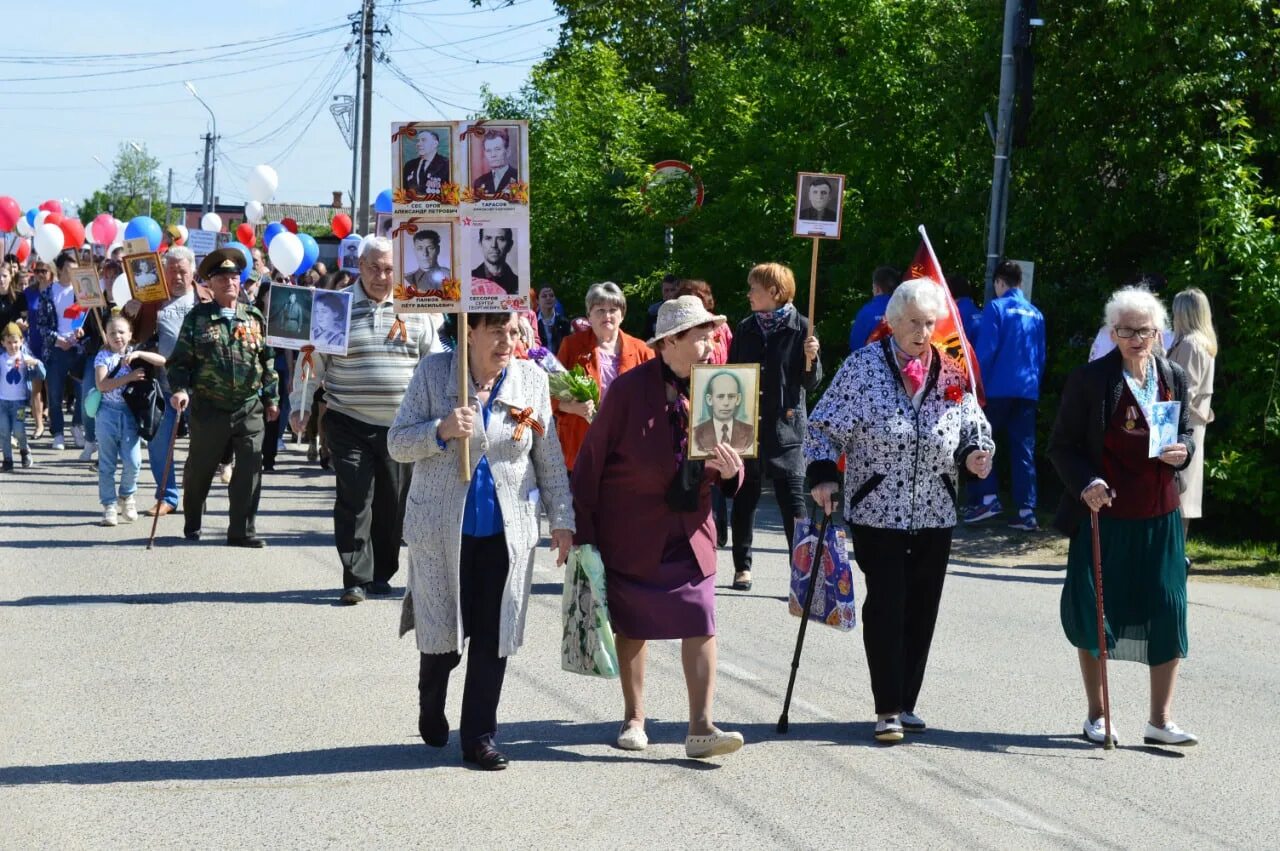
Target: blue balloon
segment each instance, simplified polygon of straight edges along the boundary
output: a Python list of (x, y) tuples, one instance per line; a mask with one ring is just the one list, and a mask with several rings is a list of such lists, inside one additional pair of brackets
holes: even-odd
[(39, 211), (37, 208), (32, 208), (26, 212), (25, 217), (30, 226), (34, 227), (36, 217)]
[(297, 236), (304, 249), (304, 257), (301, 264), (294, 274), (298, 275), (302, 275), (314, 266), (319, 257), (319, 248), (318, 244), (314, 238), (305, 232), (299, 232)]
[(379, 193), (376, 198), (374, 207), (376, 212), (381, 213), (393, 213), (393, 207), (392, 192), (389, 188)]
[(264, 230), (263, 237), (263, 245), (268, 248), (271, 242), (277, 234), (287, 231), (285, 227), (281, 222), (273, 222), (268, 224)]
[(254, 265), (252, 254), (249, 248), (241, 243), (237, 242), (230, 242), (225, 247), (239, 250), (245, 256), (246, 265), (240, 274), (240, 280), (242, 284), (248, 280)]
[(153, 219), (147, 216), (139, 216), (132, 219), (126, 226), (124, 235), (125, 239), (145, 238), (148, 242), (151, 251), (157, 251), (162, 241), (162, 233), (160, 225)]

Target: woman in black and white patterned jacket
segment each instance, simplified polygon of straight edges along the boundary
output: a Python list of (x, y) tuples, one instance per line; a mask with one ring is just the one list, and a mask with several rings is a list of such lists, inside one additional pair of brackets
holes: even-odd
[(942, 292), (932, 280), (920, 279), (902, 283), (887, 306), (885, 318), (893, 334), (850, 355), (810, 417), (805, 448), (813, 499), (830, 514), (839, 480), (836, 459), (846, 453), (847, 518), (867, 587), (863, 609), (864, 639), (877, 718), (875, 739), (886, 742), (901, 741), (904, 730), (923, 731), (926, 723), (914, 713), (927, 661), (957, 517), (955, 502), (960, 467), (983, 479), (990, 473), (994, 446), (989, 425), (967, 383), (963, 368), (930, 342), (938, 319), (947, 311)]

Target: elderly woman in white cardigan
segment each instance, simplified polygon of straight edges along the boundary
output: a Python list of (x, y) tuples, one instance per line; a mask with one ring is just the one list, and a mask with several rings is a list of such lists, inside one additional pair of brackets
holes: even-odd
[(994, 447), (989, 424), (966, 385), (964, 369), (931, 342), (936, 322), (947, 310), (941, 290), (932, 280), (918, 279), (900, 284), (887, 305), (885, 317), (892, 335), (850, 354), (809, 418), (805, 447), (813, 500), (829, 515), (838, 486), (837, 457), (846, 452), (847, 513), (859, 566), (865, 574), (864, 640), (877, 719), (874, 738), (886, 744), (903, 740), (905, 730), (919, 733), (927, 725), (915, 711), (933, 635), (957, 517), (955, 503), (960, 469), (982, 478), (990, 474)]
[[(488, 771), (506, 768), (507, 758), (495, 748), (496, 716), (507, 660), (522, 644), (535, 548), (539, 538), (537, 505), (540, 501), (550, 519), (552, 543), (563, 562), (571, 545), (574, 521), (567, 475), (552, 416), (546, 373), (532, 362), (513, 359), (519, 329), (516, 313), (468, 315), (469, 363), (460, 366), (456, 352), (428, 356), (419, 365), (388, 435), (389, 452), (396, 461), (415, 463), (403, 530), (410, 554), (410, 573), (401, 620), (401, 634), (416, 629), (419, 652), (420, 734), (428, 746), (444, 747), (450, 734), (444, 708), (450, 672), (459, 664), (465, 639), (470, 639), (460, 727), (463, 760)], [(459, 442), (470, 441), (471, 483), (460, 481)], [(459, 366), (469, 371), (470, 398), (458, 399)]]

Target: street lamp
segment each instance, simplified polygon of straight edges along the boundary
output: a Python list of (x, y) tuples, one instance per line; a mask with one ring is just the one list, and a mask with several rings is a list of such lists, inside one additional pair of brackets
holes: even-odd
[(217, 138), (216, 117), (210, 107), (198, 94), (193, 84), (189, 81), (185, 81), (184, 86), (209, 113), (212, 124), (212, 136), (206, 135), (206, 150), (205, 154), (206, 166), (206, 184), (205, 188), (206, 196), (202, 212), (207, 213), (212, 209), (216, 195), (216, 142)]

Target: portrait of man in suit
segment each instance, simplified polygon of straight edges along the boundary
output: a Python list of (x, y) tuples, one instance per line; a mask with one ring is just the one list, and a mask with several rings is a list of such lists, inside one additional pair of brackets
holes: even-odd
[(799, 214), (800, 219), (810, 221), (821, 221), (834, 222), (837, 218), (836, 208), (839, 201), (833, 197), (835, 189), (831, 181), (824, 177), (813, 177), (807, 179), (806, 195)]
[(441, 140), (437, 130), (421, 128), (414, 139), (419, 155), (407, 161), (403, 166), (402, 189), (421, 195), (432, 195), (439, 194), (443, 183), (450, 180), (450, 167), (448, 158), (439, 154)]
[[(488, 228), (482, 227), (478, 229), (478, 241), (483, 261), (471, 271), (471, 278), (491, 282), (509, 294), (516, 294), (519, 290), (519, 279), (508, 263), (507, 257), (514, 246), (513, 230), (509, 228)], [(473, 293), (479, 291), (473, 279)]]
[(440, 262), (441, 258), (442, 236), (438, 230), (423, 227), (413, 234), (412, 246), (417, 268), (406, 276), (405, 282), (421, 291), (440, 289), (444, 281), (450, 277), (450, 268)]
[(495, 195), (502, 192), (513, 182), (519, 180), (517, 170), (511, 162), (511, 150), (509, 130), (501, 128), (486, 129), (481, 144), (483, 155), (483, 166), (487, 171), (474, 180), (472, 185), (474, 190), (489, 195)]
[(727, 444), (740, 453), (752, 454), (755, 444), (755, 426), (744, 420), (744, 404), (747, 398), (740, 376), (731, 370), (717, 370), (707, 381), (702, 395), (703, 407), (701, 420), (693, 427), (693, 436), (696, 453), (700, 456), (711, 454), (717, 444)]

